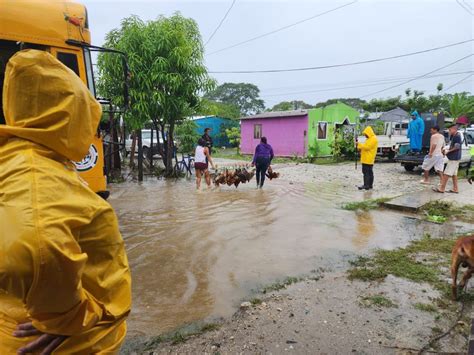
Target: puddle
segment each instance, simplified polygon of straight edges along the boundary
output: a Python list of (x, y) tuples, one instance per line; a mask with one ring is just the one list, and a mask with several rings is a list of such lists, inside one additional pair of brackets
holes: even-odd
[(455, 232), (457, 227), (447, 224), (442, 226), (423, 223), (397, 212), (379, 211), (356, 213), (340, 209), (341, 203), (360, 198), (360, 193), (354, 192), (354, 196), (348, 196), (342, 187), (334, 183), (320, 184), (289, 184), (283, 181), (272, 181), (262, 190), (256, 190), (253, 184), (242, 185), (237, 189), (224, 186), (220, 190), (197, 192), (193, 180), (171, 181), (152, 180), (141, 184), (129, 183), (112, 186), (110, 202), (116, 210), (127, 249), (133, 280), (133, 310), (128, 322), (130, 335), (157, 335), (191, 322), (209, 317), (224, 317), (233, 314), (240, 301), (260, 285), (290, 276), (304, 274), (319, 267), (342, 268), (348, 255), (365, 252), (375, 247), (395, 248), (426, 232), (436, 235)]

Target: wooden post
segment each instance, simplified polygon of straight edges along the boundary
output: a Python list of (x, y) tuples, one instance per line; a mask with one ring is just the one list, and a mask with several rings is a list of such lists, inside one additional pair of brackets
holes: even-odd
[(141, 129), (139, 130), (138, 131), (138, 181), (143, 181), (143, 158), (142, 139), (142, 133)]
[(153, 169), (153, 146), (154, 130), (152, 125), (151, 130), (151, 139), (150, 146), (149, 155), (150, 171), (154, 170)]

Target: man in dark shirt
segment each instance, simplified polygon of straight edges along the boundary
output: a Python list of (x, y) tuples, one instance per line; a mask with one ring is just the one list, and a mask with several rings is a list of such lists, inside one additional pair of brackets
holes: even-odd
[(448, 158), (448, 162), (444, 171), (444, 175), (439, 188), (432, 189), (437, 192), (444, 193), (448, 181), (450, 177), (452, 177), (453, 183), (453, 189), (448, 191), (452, 193), (458, 193), (458, 180), (457, 175), (462, 152), (462, 141), (461, 136), (458, 132), (458, 126), (455, 124), (449, 127), (450, 141), (449, 151), (445, 151), (446, 158)]
[(201, 137), (206, 141), (206, 147), (208, 148), (210, 156), (212, 153), (213, 141), (211, 136), (210, 135), (211, 128), (205, 128), (204, 133), (205, 134)]

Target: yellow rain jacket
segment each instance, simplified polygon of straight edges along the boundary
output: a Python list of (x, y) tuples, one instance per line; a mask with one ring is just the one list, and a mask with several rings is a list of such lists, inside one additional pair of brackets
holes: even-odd
[(126, 333), (126, 319), (131, 307), (131, 281), (129, 268), (115, 213), (109, 204), (82, 183), (70, 161), (80, 161), (87, 152), (96, 130), (101, 114), (101, 107), (76, 75), (47, 52), (26, 49), (11, 57), (6, 69), (3, 96), (3, 103), (6, 125), (0, 125), (0, 354), (15, 354), (18, 349), (37, 337), (16, 338), (11, 335), (17, 324), (31, 321), (38, 330), (47, 333), (70, 336), (56, 349), (55, 354), (76, 354), (113, 353), (118, 351)]
[(368, 137), (364, 143), (358, 143), (358, 148), (361, 152), (361, 163), (364, 164), (373, 165), (375, 161), (376, 153), (377, 153), (378, 141), (376, 136), (371, 126), (367, 126), (362, 133)]

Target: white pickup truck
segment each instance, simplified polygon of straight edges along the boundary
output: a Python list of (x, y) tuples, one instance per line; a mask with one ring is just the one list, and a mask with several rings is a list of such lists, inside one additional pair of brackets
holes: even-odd
[[(423, 162), (425, 155), (428, 153), (427, 148), (423, 148), (425, 149), (420, 153), (414, 153), (408, 152), (404, 154), (397, 155), (395, 159), (396, 162), (400, 162), (403, 167), (408, 171), (413, 171), (416, 166), (421, 166)], [(460, 167), (468, 166), (471, 159), (470, 149), (474, 146), (474, 132), (470, 130), (459, 130), (458, 132), (460, 133), (462, 141), (462, 153), (460, 163)], [(447, 129), (443, 133), (445, 137), (446, 145), (447, 143), (446, 149), (449, 149), (449, 135)], [(401, 151), (408, 151), (410, 147), (402, 147)], [(447, 158), (445, 158), (445, 163), (447, 163)], [(409, 142), (407, 145), (409, 146)]]
[[(384, 127), (384, 135), (377, 135), (378, 143), (377, 155), (382, 157), (386, 157), (390, 159), (394, 158), (401, 144), (405, 144), (410, 142), (406, 135), (408, 127), (408, 121), (404, 122), (385, 122)], [(359, 142), (363, 143), (366, 139), (364, 135), (358, 137)]]

